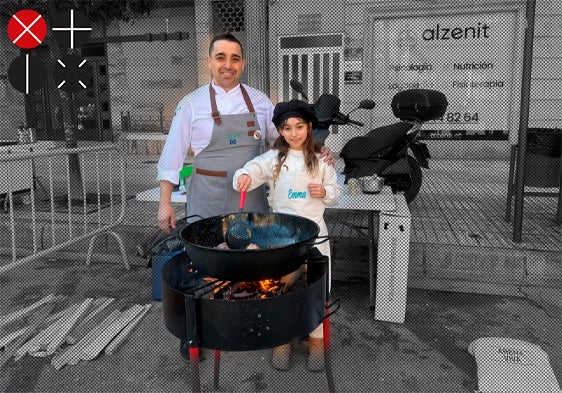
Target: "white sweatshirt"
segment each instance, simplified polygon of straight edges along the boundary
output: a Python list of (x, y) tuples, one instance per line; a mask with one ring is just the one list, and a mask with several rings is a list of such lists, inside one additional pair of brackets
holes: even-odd
[[(278, 149), (272, 149), (245, 164), (243, 168), (236, 170), (233, 180), (233, 188), (238, 191), (237, 181), (239, 176), (243, 174), (248, 174), (252, 178), (251, 190), (263, 184), (269, 184), (270, 189), (268, 198), (269, 204), (273, 212), (292, 214), (302, 216), (312, 220), (318, 224), (320, 228), (319, 236), (328, 235), (327, 228), (323, 218), (323, 214), (326, 206), (333, 206), (338, 203), (342, 193), (342, 188), (337, 183), (337, 178), (335, 168), (327, 164), (319, 157), (319, 166), (316, 175), (311, 175), (307, 170), (304, 159), (303, 151), (289, 150), (286, 160), (274, 186), (273, 174), (278, 162)], [(323, 198), (312, 198), (308, 187), (310, 183), (323, 184), (327, 195)], [(327, 241), (317, 246), (321, 253), (330, 257), (330, 249)]]

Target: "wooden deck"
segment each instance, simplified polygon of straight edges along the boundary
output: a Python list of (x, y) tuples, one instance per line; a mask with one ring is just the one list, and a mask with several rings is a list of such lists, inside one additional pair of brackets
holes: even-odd
[(464, 172), (455, 167), (447, 167), (451, 161), (439, 162), (432, 162), (432, 168), (424, 172), (425, 178), (419, 197), (409, 205), (413, 221), (412, 242), (473, 246), (496, 247), (550, 251), (562, 251), (561, 228), (555, 223), (556, 207), (556, 199), (552, 197), (525, 197), (524, 204), (523, 238), (521, 243), (512, 242), (513, 224), (504, 220), (506, 206), (507, 182), (507, 162), (492, 161), (489, 170), (496, 172), (485, 179), (483, 174), (469, 174), (476, 171), (469, 167)]
[[(419, 195), (409, 206), (412, 222), (409, 267), (409, 286), (493, 293), (510, 293), (522, 286), (560, 287), (562, 283), (562, 229), (555, 221), (557, 201), (554, 197), (525, 197), (522, 243), (512, 241), (513, 223), (505, 221), (508, 169), (508, 161), (466, 161), (432, 160), (429, 170), (424, 170), (424, 182)], [(330, 232), (336, 236), (333, 241), (335, 278), (358, 278), (365, 272), (366, 252), (363, 240), (367, 223), (367, 217), (358, 213), (346, 218), (328, 212), (326, 218)]]

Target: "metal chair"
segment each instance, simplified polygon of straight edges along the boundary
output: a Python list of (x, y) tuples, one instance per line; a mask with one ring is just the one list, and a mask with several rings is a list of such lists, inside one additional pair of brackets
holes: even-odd
[[(556, 157), (548, 156), (527, 152), (526, 155), (524, 188), (524, 196), (553, 197), (557, 198), (557, 202), (556, 223), (561, 226), (562, 222), (562, 157)], [(512, 145), (511, 150), (510, 166), (505, 219), (507, 221), (511, 221), (511, 211), (512, 199), (515, 192), (515, 173), (518, 150), (518, 145)], [(558, 188), (557, 192), (547, 191), (525, 191), (525, 187), (546, 188)]]

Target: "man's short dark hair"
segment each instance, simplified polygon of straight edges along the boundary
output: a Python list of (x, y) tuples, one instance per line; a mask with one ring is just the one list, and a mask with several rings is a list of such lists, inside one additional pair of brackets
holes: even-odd
[(212, 40), (211, 41), (209, 48), (209, 56), (211, 56), (213, 48), (215, 42), (220, 40), (224, 40), (236, 43), (240, 46), (242, 54), (242, 57), (244, 57), (243, 48), (241, 43), (236, 36), (229, 32), (214, 36)]

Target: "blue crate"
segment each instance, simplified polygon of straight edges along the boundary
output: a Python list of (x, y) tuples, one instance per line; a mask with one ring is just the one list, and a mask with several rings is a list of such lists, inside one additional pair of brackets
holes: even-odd
[(162, 270), (165, 264), (175, 256), (186, 251), (182, 248), (176, 250), (170, 251), (166, 251), (162, 250), (157, 254), (152, 257), (152, 298), (155, 300), (162, 300), (162, 293), (161, 282)]

